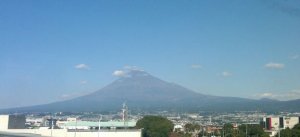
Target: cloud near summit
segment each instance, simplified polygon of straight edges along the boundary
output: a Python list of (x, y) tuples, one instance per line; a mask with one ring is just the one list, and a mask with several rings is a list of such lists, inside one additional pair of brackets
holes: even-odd
[(118, 77), (125, 77), (127, 75), (125, 71), (121, 70), (115, 70), (112, 75)]
[(123, 69), (117, 70), (115, 70), (112, 74), (113, 76), (120, 77), (130, 77), (130, 72), (135, 71), (144, 71), (144, 70), (136, 66), (124, 66)]

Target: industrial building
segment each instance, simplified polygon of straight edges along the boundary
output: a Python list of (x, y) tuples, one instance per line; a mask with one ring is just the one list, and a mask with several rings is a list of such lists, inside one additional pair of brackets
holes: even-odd
[(136, 121), (125, 121), (127, 122), (121, 121), (103, 121), (99, 122), (85, 121), (79, 121), (75, 122), (68, 122), (60, 128), (73, 129), (91, 130), (99, 129), (100, 126), (100, 129), (114, 130), (115, 129), (131, 129), (135, 127), (136, 125)]
[(272, 137), (274, 136), (283, 129), (290, 128), (290, 129), (294, 127), (296, 124), (300, 123), (300, 117), (264, 117), (261, 121), (261, 125), (262, 125), (265, 131), (266, 132), (270, 134), (270, 137)]
[(125, 122), (123, 121), (106, 121), (108, 122), (103, 121), (97, 122), (85, 121), (81, 121), (73, 120), (67, 121), (62, 125), (64, 125), (63, 129), (54, 129), (52, 125), (46, 128), (42, 127), (35, 129), (25, 129), (25, 116), (20, 116), (0, 115), (0, 134), (12, 135), (33, 136), (37, 136), (60, 137), (122, 137), (126, 136), (131, 137), (142, 137), (142, 129), (134, 129), (136, 122), (132, 121)]
[(25, 124), (26, 122), (25, 115), (0, 115), (0, 134), (11, 135), (16, 135), (18, 134), (24, 136), (34, 136), (63, 137), (125, 137), (123, 136), (130, 137), (142, 137), (142, 129), (135, 129), (136, 121), (132, 121), (128, 120), (128, 108), (124, 102), (122, 112), (122, 120), (116, 121), (101, 121), (102, 115), (98, 122), (90, 121), (81, 121), (76, 118), (68, 118), (67, 121), (59, 121), (56, 119), (51, 117), (41, 121), (42, 125), (38, 128), (34, 129), (25, 129)]

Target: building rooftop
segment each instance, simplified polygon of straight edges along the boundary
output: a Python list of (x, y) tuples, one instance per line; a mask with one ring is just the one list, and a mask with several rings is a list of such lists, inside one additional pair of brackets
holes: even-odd
[[(129, 121), (125, 123), (122, 121), (101, 121), (100, 124), (101, 127), (135, 127), (136, 125), (136, 121)], [(97, 127), (99, 126), (99, 122), (85, 121), (77, 121), (77, 123), (75, 122), (69, 122), (64, 125), (67, 126), (84, 126), (93, 127)]]

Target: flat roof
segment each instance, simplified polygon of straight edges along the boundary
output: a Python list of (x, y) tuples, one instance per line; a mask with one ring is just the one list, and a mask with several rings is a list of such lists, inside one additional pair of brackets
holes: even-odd
[[(134, 127), (136, 126), (136, 121), (130, 121), (126, 122), (126, 126), (125, 125), (124, 121), (101, 121), (100, 123), (100, 127)], [(64, 125), (67, 126), (84, 126), (93, 127), (97, 127), (99, 126), (99, 122), (87, 121), (76, 121), (78, 122), (71, 121), (73, 122), (69, 122)]]

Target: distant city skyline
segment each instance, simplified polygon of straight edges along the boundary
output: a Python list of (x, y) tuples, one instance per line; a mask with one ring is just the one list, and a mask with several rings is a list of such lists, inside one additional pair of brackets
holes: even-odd
[(42, 104), (64, 100), (91, 93), (100, 89), (122, 76), (130, 69), (141, 69), (165, 81), (176, 83), (199, 93), (211, 95), (240, 97), (253, 99), (268, 98), (282, 100), (300, 99), (300, 1), (295, 0), (283, 1), (278, 0), (270, 1), (263, 0), (241, 1), (237, 0), (229, 1), (113, 1), (20, 1), (9, 0), (0, 2), (0, 108), (17, 107)]

